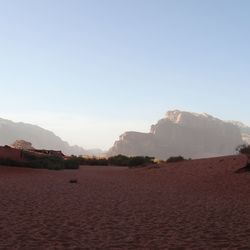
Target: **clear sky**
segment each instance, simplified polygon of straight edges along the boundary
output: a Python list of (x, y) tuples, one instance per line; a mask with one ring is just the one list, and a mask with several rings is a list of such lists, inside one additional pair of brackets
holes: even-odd
[(0, 117), (20, 121), (36, 124), (53, 131), (71, 144), (77, 144), (86, 148), (100, 147), (107, 150), (125, 130), (148, 131), (151, 125), (164, 116), (167, 110), (178, 109), (196, 112), (206, 112), (219, 118), (229, 120), (234, 119), (250, 124), (249, 99), (250, 92), (250, 0), (212, 0), (206, 1), (192, 0), (38, 0), (0, 0)]

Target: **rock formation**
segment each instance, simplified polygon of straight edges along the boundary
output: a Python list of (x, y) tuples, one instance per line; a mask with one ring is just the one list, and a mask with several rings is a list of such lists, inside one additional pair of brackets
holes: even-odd
[(242, 138), (244, 142), (245, 143), (249, 145), (250, 145), (250, 127), (246, 125), (241, 122), (237, 121), (231, 121), (231, 123), (235, 125), (240, 129), (242, 136)]
[(35, 148), (31, 145), (33, 144), (24, 140), (17, 140), (10, 146), (13, 148), (27, 150), (32, 150)]
[(114, 146), (109, 150), (108, 155), (124, 154), (129, 156), (142, 155), (154, 156), (158, 159), (166, 159), (171, 156), (181, 155), (187, 158), (196, 158), (209, 157), (223, 155), (229, 155), (235, 153), (235, 148), (239, 145), (243, 143), (240, 131), (238, 127), (231, 123), (223, 121), (205, 113), (201, 114), (186, 112), (184, 112), (177, 110), (167, 112), (166, 117), (158, 121), (157, 124), (151, 126), (151, 129), (149, 133), (127, 132), (120, 136), (119, 140), (115, 142)]

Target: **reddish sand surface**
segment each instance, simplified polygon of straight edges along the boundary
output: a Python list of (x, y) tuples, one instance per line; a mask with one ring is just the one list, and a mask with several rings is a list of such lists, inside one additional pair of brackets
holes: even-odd
[[(224, 157), (182, 162), (163, 165), (159, 168), (151, 168), (131, 169), (115, 167), (83, 167), (79, 170), (54, 171), (0, 167), (0, 249), (32, 249), (36, 250), (43, 249), (47, 250), (52, 249), (250, 249), (250, 173), (234, 173), (243, 166), (246, 160), (243, 156)], [(79, 181), (73, 185), (68, 181), (75, 178)]]

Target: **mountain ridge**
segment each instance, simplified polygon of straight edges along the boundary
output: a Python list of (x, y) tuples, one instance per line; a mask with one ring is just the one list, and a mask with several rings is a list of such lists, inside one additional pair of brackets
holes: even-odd
[(98, 150), (93, 151), (91, 150), (87, 150), (79, 146), (75, 145), (72, 146), (67, 142), (63, 140), (53, 132), (49, 130), (43, 128), (37, 125), (21, 122), (14, 122), (8, 119), (0, 118), (0, 135), (1, 133), (0, 142), (1, 145), (10, 145), (17, 140), (23, 140), (31, 142), (35, 148), (50, 149), (63, 151), (62, 152), (67, 155), (95, 155)]
[[(241, 139), (236, 139), (237, 143), (244, 144), (242, 143), (250, 144), (250, 128), (249, 126), (238, 121), (224, 121), (205, 113), (199, 113), (176, 110), (172, 110), (167, 112), (165, 116), (156, 123), (151, 126), (149, 133), (145, 133), (133, 131), (128, 131), (124, 132), (109, 150), (106, 155), (108, 156), (121, 153), (127, 155), (140, 155), (143, 153), (152, 156), (164, 156), (158, 154), (156, 148), (163, 151), (167, 151), (173, 155), (178, 152), (183, 153), (185, 148), (181, 143), (176, 143), (175, 138), (178, 133), (182, 134), (182, 139), (185, 139), (184, 129), (188, 133), (193, 133), (195, 136), (195, 129), (199, 132), (202, 141), (198, 142), (196, 141), (201, 148), (209, 141), (211, 141), (211, 138), (204, 139), (201, 131), (205, 128), (209, 130), (217, 129), (217, 135), (225, 133), (230, 137), (231, 136), (230, 126), (234, 127), (233, 132), (236, 128), (240, 131)], [(97, 149), (85, 149), (76, 145), (69, 145), (69, 143), (63, 140), (53, 132), (36, 125), (23, 122), (14, 122), (8, 119), (0, 118), (0, 145), (10, 145), (17, 140), (25, 140), (31, 142), (34, 147), (47, 149), (60, 150), (67, 155), (93, 155), (97, 156), (104, 155), (104, 151)], [(215, 156), (215, 154), (205, 153), (200, 156)], [(178, 151), (178, 147), (183, 149)], [(149, 149), (144, 152), (144, 148)], [(184, 145), (187, 141), (183, 140)], [(226, 125), (227, 129), (223, 129)], [(125, 148), (129, 146), (129, 150)], [(189, 144), (191, 141), (189, 137)], [(191, 157), (190, 154), (186, 156)]]
[(148, 133), (144, 133), (132, 131), (128, 131), (122, 134), (119, 138), (109, 150), (107, 155), (124, 154), (129, 156), (138, 155), (145, 155), (154, 156), (159, 159), (165, 159), (171, 156), (177, 155), (181, 155), (187, 158), (199, 158), (233, 154), (237, 146), (244, 143), (242, 134), (238, 126), (220, 119), (212, 116), (206, 113), (201, 114), (197, 113), (177, 110), (171, 110), (166, 113), (165, 117), (159, 120), (156, 124), (152, 125), (150, 130)]

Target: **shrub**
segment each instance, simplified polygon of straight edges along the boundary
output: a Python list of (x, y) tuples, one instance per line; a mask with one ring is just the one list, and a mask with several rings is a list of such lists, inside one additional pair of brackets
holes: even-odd
[(82, 165), (98, 166), (107, 166), (108, 164), (108, 160), (106, 158), (102, 158), (90, 157), (92, 158), (86, 157), (87, 158), (83, 157), (78, 157), (79, 161), (79, 164)]
[(108, 162), (110, 165), (123, 166), (129, 166), (129, 157), (128, 157), (124, 155), (118, 154), (120, 155), (113, 156), (108, 158)]
[(173, 157), (169, 157), (166, 162), (169, 163), (174, 162), (178, 162), (186, 160), (181, 156), (171, 156)]
[(17, 161), (10, 159), (0, 159), (0, 165), (12, 166), (19, 167), (25, 167), (39, 169), (59, 170), (66, 169), (78, 169), (79, 167), (79, 162), (77, 157), (70, 157), (69, 159), (65, 160), (63, 158), (55, 156), (34, 157), (34, 155), (31, 156), (30, 160), (22, 161)]
[(242, 168), (236, 171), (238, 173), (245, 172), (249, 172), (250, 170), (250, 145), (241, 145), (237, 147), (236, 150), (238, 153), (246, 155), (248, 158), (247, 162), (246, 160), (246, 165)]
[(113, 156), (108, 158), (108, 163), (111, 165), (122, 166), (126, 166), (133, 167), (147, 164), (154, 163), (154, 157), (142, 156), (137, 156), (129, 157), (122, 155), (116, 155), (118, 156)]
[(245, 166), (235, 171), (236, 173), (240, 173), (249, 172), (250, 170), (250, 163), (248, 162), (246, 162)]
[(25, 163), (20, 161), (13, 160), (8, 158), (1, 158), (0, 161), (0, 165), (12, 166), (21, 167), (25, 167)]
[(132, 167), (142, 165), (153, 163), (154, 163), (154, 157), (150, 157), (146, 156), (147, 157), (140, 156), (136, 156), (134, 157), (130, 157), (129, 162), (129, 166)]
[(64, 165), (64, 161), (62, 158), (53, 156), (46, 156), (48, 157), (38, 158), (34, 160), (27, 161), (25, 166), (32, 168), (43, 169), (56, 170), (60, 170), (65, 168)]
[(58, 156), (50, 156), (52, 155), (40, 156), (42, 155), (36, 156), (37, 155), (27, 153), (25, 156), (25, 161), (17, 161), (9, 159), (0, 159), (0, 164), (3, 165), (34, 168), (41, 169), (59, 170), (64, 169), (78, 169), (80, 165), (101, 166), (113, 165), (114, 166), (124, 166), (133, 167), (145, 165), (154, 163), (154, 157), (142, 156), (136, 156), (130, 157), (123, 155), (118, 155), (107, 158), (101, 158), (91, 157), (93, 158), (78, 157), (73, 155), (64, 159)]
[(237, 152), (243, 154), (250, 155), (250, 145), (241, 145), (237, 147), (236, 150)]
[(64, 161), (64, 168), (67, 169), (78, 169), (80, 164), (80, 160), (79, 158), (75, 156), (71, 156), (71, 157), (65, 160)]

